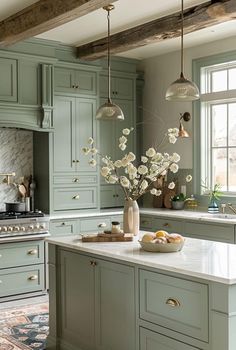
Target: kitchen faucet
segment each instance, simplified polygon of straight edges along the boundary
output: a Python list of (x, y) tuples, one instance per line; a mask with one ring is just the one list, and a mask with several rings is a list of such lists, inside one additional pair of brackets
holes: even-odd
[(236, 207), (235, 209), (231, 203), (228, 203), (228, 207), (235, 215), (236, 213)]

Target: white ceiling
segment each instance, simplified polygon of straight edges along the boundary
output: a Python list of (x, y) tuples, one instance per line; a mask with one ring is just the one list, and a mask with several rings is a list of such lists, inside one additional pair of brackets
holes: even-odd
[[(164, 16), (176, 12), (180, 10), (181, 0), (119, 0), (114, 3), (115, 9), (111, 14), (111, 32), (115, 33), (120, 31)], [(40, 38), (58, 41), (64, 44), (73, 45), (77, 46), (106, 36), (107, 28), (106, 12), (102, 8), (83, 17), (77, 19), (47, 32), (43, 33), (38, 36)], [(185, 47), (193, 46), (231, 36), (236, 35), (236, 21), (232, 21), (186, 35), (185, 34), (184, 43)], [(120, 54), (121, 55), (127, 57), (141, 59), (150, 57), (173, 51), (179, 49), (179, 38), (174, 39), (169, 39), (159, 43), (149, 45)], [(5, 18), (38, 1), (36, 0), (0, 0), (0, 20)], [(206, 0), (184, 0), (184, 9), (208, 1)]]

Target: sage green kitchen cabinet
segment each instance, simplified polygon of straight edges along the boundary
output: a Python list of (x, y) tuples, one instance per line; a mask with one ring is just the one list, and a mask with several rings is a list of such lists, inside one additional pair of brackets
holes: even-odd
[(101, 208), (116, 207), (120, 207), (124, 206), (124, 199), (125, 201), (124, 193), (122, 189), (119, 185), (112, 185), (106, 184), (108, 185), (101, 185), (100, 188), (100, 204)]
[[(132, 100), (134, 97), (134, 84), (135, 86), (134, 78), (131, 78), (114, 76), (115, 73), (113, 71), (113, 76), (111, 79), (111, 96), (112, 100), (115, 99), (127, 99)], [(107, 89), (108, 85), (108, 79), (106, 75), (101, 75), (100, 78), (100, 96), (103, 97), (107, 97), (108, 91)]]
[(167, 217), (166, 218), (153, 216), (149, 215), (143, 215), (142, 213), (140, 221), (140, 228), (143, 230), (155, 231), (160, 230), (164, 230), (170, 233), (177, 233), (184, 234), (183, 223), (181, 220), (177, 220)]
[(188, 220), (190, 221), (185, 221), (184, 224), (183, 234), (188, 237), (203, 239), (216, 241), (230, 243), (235, 243), (235, 226), (236, 225), (232, 224), (205, 222), (195, 222), (192, 220)]
[[(134, 287), (134, 269), (130, 266), (114, 263), (62, 249), (60, 249), (60, 278), (58, 282), (57, 297), (59, 294), (58, 307), (60, 304), (60, 318), (57, 319), (58, 325), (57, 324), (59, 344), (58, 350), (73, 346), (82, 349), (121, 350), (135, 350), (135, 310)], [(55, 331), (51, 329), (52, 334)]]
[(81, 151), (82, 147), (87, 146), (88, 137), (94, 137), (96, 134), (95, 114), (96, 110), (96, 99), (88, 98), (82, 98), (66, 96), (56, 96), (55, 99), (54, 124), (53, 145), (53, 169), (54, 175), (62, 173), (64, 174), (68, 173), (89, 172), (96, 172), (96, 167), (89, 166), (88, 161), (88, 157), (84, 156)]
[(152, 331), (144, 328), (140, 327), (140, 350), (193, 350), (202, 350), (198, 347), (194, 347), (183, 343), (174, 339)]
[(55, 92), (60, 92), (69, 94), (90, 95), (97, 95), (97, 73), (92, 71), (84, 70), (79, 70), (71, 68), (55, 67)]
[(50, 234), (54, 236), (55, 235), (67, 235), (76, 234), (78, 230), (78, 220), (74, 219), (72, 220), (64, 219), (59, 219), (57, 220), (51, 220), (50, 223)]
[(0, 57), (0, 74), (1, 78), (0, 91), (0, 101), (13, 102), (17, 102), (17, 60), (15, 59), (6, 58)]
[(98, 190), (97, 186), (91, 186), (87, 187), (87, 186), (81, 187), (83, 186), (79, 186), (75, 188), (67, 187), (53, 187), (53, 196), (54, 210), (57, 211), (75, 210), (80, 209), (91, 209), (97, 207), (98, 197)]

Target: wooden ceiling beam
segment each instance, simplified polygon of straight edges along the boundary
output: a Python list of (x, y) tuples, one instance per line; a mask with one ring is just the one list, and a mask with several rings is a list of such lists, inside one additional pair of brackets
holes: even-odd
[(118, 0), (40, 0), (35, 3), (27, 7), (21, 11), (11, 16), (0, 22), (0, 46), (7, 46), (42, 33), (66, 23), (100, 8)]
[[(111, 54), (116, 54), (147, 45), (152, 44), (168, 39), (180, 36), (181, 21), (180, 12), (179, 12), (142, 24), (115, 34), (110, 36), (110, 44)], [(236, 19), (236, 0), (212, 0), (200, 5), (189, 8), (184, 11), (184, 33), (186, 34), (227, 21), (234, 19)], [(82, 45), (77, 48), (77, 55), (80, 59), (89, 60), (95, 60), (107, 56), (107, 37)]]

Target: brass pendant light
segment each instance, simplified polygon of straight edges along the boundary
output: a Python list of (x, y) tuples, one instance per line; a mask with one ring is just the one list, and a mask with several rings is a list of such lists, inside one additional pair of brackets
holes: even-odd
[(184, 21), (183, 6), (183, 0), (181, 0), (181, 70), (180, 77), (169, 86), (166, 92), (165, 98), (169, 101), (180, 101), (178, 102), (187, 101), (191, 101), (199, 99), (200, 97), (199, 91), (197, 85), (184, 77), (183, 70), (183, 65), (184, 67), (183, 60), (183, 25)]
[(111, 74), (110, 53), (110, 11), (114, 9), (114, 5), (111, 4), (106, 6), (102, 8), (107, 11), (108, 31), (107, 43), (108, 51), (108, 55), (107, 59), (108, 65), (108, 95), (107, 102), (100, 106), (96, 113), (96, 119), (101, 120), (124, 120), (124, 115), (120, 107), (112, 102), (110, 94), (111, 80)]

